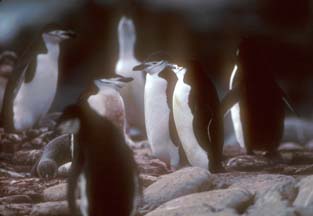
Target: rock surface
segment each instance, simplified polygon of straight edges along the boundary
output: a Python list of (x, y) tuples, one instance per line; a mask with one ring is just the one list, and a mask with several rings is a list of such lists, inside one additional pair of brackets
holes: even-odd
[[(153, 157), (146, 141), (134, 143), (132, 147), (140, 175), (140, 179), (143, 189), (143, 199), (137, 216), (144, 214), (148, 216), (182, 216), (235, 216), (239, 215), (250, 216), (309, 216), (313, 215), (313, 153), (309, 144), (289, 143), (283, 143), (280, 148), (281, 160), (269, 160), (259, 153), (253, 156), (247, 156), (242, 148), (238, 145), (224, 146), (224, 153), (227, 173), (211, 174), (207, 171), (200, 168), (190, 167), (174, 170), (170, 168), (163, 162)], [(66, 199), (66, 185), (70, 162), (59, 167), (57, 177), (49, 179), (33, 178), (30, 174), (31, 169), (40, 156), (45, 146), (57, 136), (54, 132), (55, 120), (60, 114), (51, 114), (41, 125), (42, 127), (33, 129), (17, 134), (6, 134), (0, 127), (0, 215), (10, 216), (39, 215), (49, 216), (54, 215), (69, 215)]]
[(161, 178), (157, 181), (148, 187), (144, 190), (143, 203), (143, 207), (142, 211), (146, 212), (150, 211), (164, 203), (175, 198), (189, 194), (194, 193), (205, 191), (212, 189), (213, 187), (209, 179), (209, 172), (201, 168), (195, 167), (188, 167), (167, 175), (161, 176)]
[(294, 203), (295, 206), (304, 207), (313, 207), (313, 175), (302, 179), (297, 185), (299, 191)]
[(220, 215), (224, 215), (222, 212), (228, 209), (232, 209), (232, 211), (227, 211), (226, 215), (236, 215), (236, 211), (237, 213), (244, 212), (247, 207), (253, 202), (253, 195), (247, 191), (243, 189), (235, 188), (231, 188), (233, 189), (215, 190), (207, 192), (196, 193), (181, 197), (170, 201), (162, 205), (154, 211), (150, 212), (147, 216), (175, 216), (173, 215), (187, 216), (194, 215), (192, 216), (209, 215), (215, 215), (215, 213), (220, 213)]
[(34, 205), (30, 214), (30, 216), (70, 216), (68, 205), (66, 201), (62, 201), (60, 202), (50, 202), (42, 203)]
[(54, 201), (59, 201), (66, 200), (66, 198), (67, 184), (63, 183), (56, 185), (48, 188), (43, 191), (43, 199), (45, 202)]

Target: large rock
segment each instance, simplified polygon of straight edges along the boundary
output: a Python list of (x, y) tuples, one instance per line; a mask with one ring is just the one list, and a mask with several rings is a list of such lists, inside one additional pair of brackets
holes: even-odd
[(0, 176), (3, 177), (19, 178), (25, 178), (27, 175), (24, 173), (18, 173), (13, 171), (7, 170), (0, 168)]
[(30, 214), (32, 208), (32, 204), (6, 204), (4, 205), (0, 205), (0, 215), (3, 216), (22, 216), (29, 215), (29, 212)]
[(67, 185), (66, 183), (62, 183), (48, 188), (44, 190), (43, 194), (43, 198), (45, 202), (54, 201), (62, 201), (68, 199), (66, 198), (67, 192)]
[(236, 212), (240, 213), (245, 211), (248, 206), (253, 202), (253, 195), (247, 191), (243, 189), (235, 188), (230, 189), (225, 189), (199, 193), (195, 193), (172, 200), (162, 205), (158, 208), (151, 212), (146, 215), (149, 216), (189, 216), (220, 215), (237, 215)]
[(16, 152), (14, 156), (13, 162), (14, 164), (27, 165), (33, 165), (40, 157), (42, 153), (42, 150), (29, 150), (31, 151), (26, 150), (22, 150), (17, 152)]
[(69, 204), (65, 201), (60, 201), (62, 202), (52, 202), (40, 203), (33, 206), (30, 216), (70, 216), (68, 205)]
[[(263, 215), (270, 216), (295, 216), (297, 215), (294, 208), (290, 207), (293, 201), (297, 194), (297, 191), (294, 184), (293, 191), (289, 190), (288, 192), (283, 189), (284, 187), (280, 185), (274, 185), (274, 186), (264, 193), (261, 197), (256, 200), (255, 204), (248, 209), (247, 214), (249, 216), (265, 216)], [(288, 188), (286, 184), (285, 186), (287, 188)]]
[(13, 196), (9, 196), (1, 197), (0, 200), (0, 204), (4, 204), (21, 203), (31, 203), (32, 201), (32, 200), (29, 196), (25, 195), (11, 195)]
[(313, 207), (313, 175), (310, 176), (306, 177), (299, 181), (297, 185), (299, 190), (298, 194), (294, 202), (294, 206), (309, 207), (309, 206)]
[(216, 212), (216, 211), (208, 206), (202, 206), (201, 208), (197, 207), (189, 209), (188, 208), (187, 212), (185, 208), (184, 211), (180, 211), (176, 209), (170, 210), (158, 210), (158, 209), (146, 215), (147, 216), (239, 216), (239, 214), (233, 209), (227, 209)]
[(196, 167), (188, 167), (190, 168), (185, 168), (170, 174), (162, 176), (160, 179), (148, 187), (144, 191), (143, 206), (142, 211), (147, 212), (152, 210), (164, 203), (175, 198), (193, 193), (195, 193), (210, 190), (214, 187), (209, 180), (209, 172), (204, 169)]
[(248, 175), (233, 179), (233, 181), (231, 185), (231, 187), (237, 187), (246, 189), (252, 193), (255, 193), (257, 198), (266, 192), (270, 189), (274, 187), (282, 193), (289, 197), (289, 193), (293, 194), (294, 190), (294, 186), (296, 183), (296, 179), (291, 176), (284, 175), (266, 174), (255, 174), (253, 175)]
[(72, 162), (68, 162), (64, 164), (60, 166), (59, 165), (58, 172), (58, 177), (68, 177), (70, 173)]
[(311, 206), (309, 207), (295, 207), (295, 209), (297, 216), (299, 215), (300, 216), (312, 216), (313, 211), (313, 207)]

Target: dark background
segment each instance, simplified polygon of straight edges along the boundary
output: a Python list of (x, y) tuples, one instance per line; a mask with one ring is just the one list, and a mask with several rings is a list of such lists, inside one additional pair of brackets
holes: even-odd
[(7, 50), (14, 50), (19, 56), (40, 32), (41, 28), (48, 23), (57, 23), (74, 30), (79, 34), (75, 40), (65, 42), (62, 46), (60, 69), (60, 85), (55, 103), (51, 110), (60, 111), (66, 105), (74, 102), (87, 83), (96, 78), (109, 76), (113, 74), (118, 55), (117, 30), (118, 21), (122, 15), (127, 15), (133, 18), (137, 32), (136, 57), (141, 61), (155, 51), (167, 51), (179, 63), (181, 59), (196, 57), (204, 64), (208, 73), (218, 88), (221, 98), (225, 93), (228, 87), (228, 82), (235, 60), (235, 53), (240, 40), (245, 37), (264, 36), (272, 39), (273, 44), (266, 46), (269, 55), (273, 60), (272, 71), (295, 105), (297, 110), (302, 117), (313, 117), (313, 31), (312, 2), (308, 0), (261, 0), (143, 0), (131, 1), (97, 0), (90, 1), (76, 0), (3, 0), (0, 4), (0, 51)]

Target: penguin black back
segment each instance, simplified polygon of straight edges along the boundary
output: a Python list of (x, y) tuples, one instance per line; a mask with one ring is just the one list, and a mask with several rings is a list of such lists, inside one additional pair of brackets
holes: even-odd
[(253, 37), (243, 39), (239, 46), (239, 54), (238, 58), (239, 66), (238, 76), (236, 73), (236, 82), (234, 87), (223, 100), (223, 107), (232, 107), (226, 104), (232, 105), (239, 101), (240, 113), (240, 123), (235, 125), (241, 125), (241, 129), (234, 128), (238, 131), (242, 129), (244, 143), (248, 154), (252, 154), (254, 150), (261, 150), (274, 155), (281, 140), (283, 129), (283, 121), (285, 113), (283, 100), (284, 94), (282, 90), (276, 82), (274, 76), (274, 71), (273, 62), (275, 61), (275, 57), (268, 53), (269, 48), (273, 43), (272, 39), (266, 38)]
[(243, 129), (245, 132), (245, 142), (248, 147), (246, 148), (265, 150), (270, 153), (276, 151), (281, 139), (283, 130), (283, 121), (285, 112), (282, 91), (276, 82), (274, 76), (273, 64), (274, 58), (267, 53), (267, 48), (271, 43), (271, 41), (260, 39), (249, 39), (244, 41), (240, 45), (240, 53), (239, 57), (240, 67), (240, 71), (242, 78), (241, 89), (240, 93), (244, 95), (241, 99), (241, 117)]
[(16, 97), (17, 93), (23, 82), (29, 82), (33, 77), (35, 72), (37, 60), (36, 55), (41, 51), (45, 52), (46, 51), (43, 47), (43, 42), (39, 43), (36, 48), (34, 40), (33, 42), (29, 44), (18, 60), (13, 72), (9, 79), (5, 92), (3, 102), (4, 100), (3, 109), (1, 115), (2, 116), (4, 129), (9, 132), (14, 132), (14, 122), (11, 118), (14, 116), (13, 109), (14, 98)]
[(220, 103), (217, 91), (214, 85), (208, 76), (204, 69), (202, 64), (198, 60), (191, 59), (187, 65), (187, 73), (185, 74), (184, 81), (191, 86), (190, 94), (188, 103), (190, 108), (193, 113), (194, 118), (193, 123), (194, 132), (197, 139), (202, 148), (206, 150), (210, 161), (209, 166), (209, 170), (212, 172), (217, 172), (223, 170), (221, 163), (222, 159), (222, 155), (224, 140), (223, 117), (221, 113), (220, 107)]
[(68, 201), (71, 210), (76, 212), (75, 191), (79, 175), (83, 172), (87, 181), (86, 190), (88, 205), (88, 211), (89, 215), (101, 216), (102, 215), (130, 215), (133, 209), (136, 187), (136, 178), (137, 172), (135, 162), (131, 151), (125, 142), (122, 132), (113, 123), (102, 116), (98, 115), (89, 105), (87, 101), (86, 95), (82, 96), (78, 106), (70, 108), (72, 113), (68, 116), (80, 118), (80, 128), (78, 136), (78, 140), (75, 144), (74, 156), (72, 168), (72, 173), (69, 179)]

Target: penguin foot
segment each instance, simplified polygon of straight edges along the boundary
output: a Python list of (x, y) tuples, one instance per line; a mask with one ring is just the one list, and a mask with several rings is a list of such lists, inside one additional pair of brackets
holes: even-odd
[(271, 166), (272, 165), (272, 161), (269, 159), (265, 157), (258, 155), (254, 156), (248, 155), (240, 155), (235, 157), (234, 157), (229, 160), (226, 165), (227, 170), (245, 171), (260, 171), (265, 169), (266, 168)]
[(272, 162), (273, 163), (275, 164), (283, 162), (283, 159), (281, 155), (278, 151), (266, 151), (268, 152), (264, 152), (263, 155), (266, 158), (270, 159)]
[(221, 173), (226, 172), (226, 170), (223, 166), (222, 163), (215, 163), (217, 164), (210, 163), (209, 166), (209, 171), (212, 173)]
[(254, 151), (251, 149), (247, 149), (246, 152), (247, 155), (254, 156), (256, 155)]

